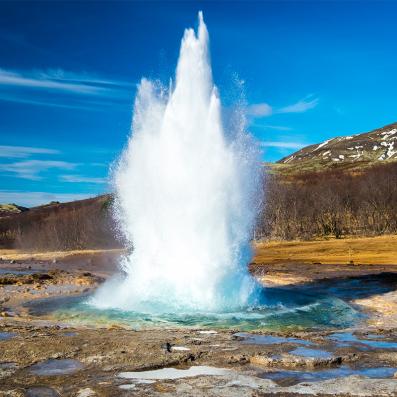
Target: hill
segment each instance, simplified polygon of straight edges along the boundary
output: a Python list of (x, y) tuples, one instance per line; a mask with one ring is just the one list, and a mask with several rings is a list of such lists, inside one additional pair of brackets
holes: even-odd
[(0, 217), (0, 246), (6, 248), (38, 249), (55, 250), (78, 249), (111, 248), (119, 248), (120, 244), (115, 237), (115, 227), (111, 213), (112, 195), (103, 195), (94, 198), (65, 203), (53, 202), (49, 204), (13, 212), (8, 210), (7, 216)]
[(278, 161), (275, 170), (282, 172), (291, 172), (320, 171), (324, 169), (356, 169), (389, 162), (397, 161), (397, 123), (393, 123), (378, 129), (369, 132), (348, 136), (341, 136), (330, 139), (318, 144), (307, 146), (292, 154)]
[(0, 218), (3, 217), (9, 216), (11, 215), (20, 213), (28, 210), (28, 208), (16, 205), (17, 204), (12, 203), (10, 204), (0, 204)]
[[(395, 144), (397, 137), (397, 122), (373, 131), (348, 137), (337, 137), (316, 145), (311, 145), (281, 160), (276, 164), (265, 164), (264, 171), (267, 175), (264, 185), (265, 200), (255, 233), (257, 238), (286, 240), (319, 238), (331, 236), (339, 238), (343, 236), (372, 236), (397, 233), (397, 148)], [(33, 250), (67, 250), (120, 248), (122, 243), (115, 232), (116, 226), (112, 216), (112, 195), (104, 195), (99, 197), (67, 203), (55, 202), (29, 209), (12, 204), (0, 206), (0, 247)]]

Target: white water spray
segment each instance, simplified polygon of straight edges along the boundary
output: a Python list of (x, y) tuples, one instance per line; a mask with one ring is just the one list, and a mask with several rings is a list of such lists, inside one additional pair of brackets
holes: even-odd
[(246, 268), (251, 255), (249, 242), (258, 202), (259, 161), (256, 148), (240, 123), (226, 134), (222, 125), (221, 106), (217, 90), (213, 84), (208, 48), (208, 32), (200, 12), (197, 36), (193, 29), (186, 30), (182, 40), (174, 87), (170, 87), (168, 92), (146, 79), (141, 81), (135, 103), (131, 138), (118, 164), (114, 177), (116, 190), (117, 216), (126, 238), (133, 246), (133, 252), (123, 260), (122, 267), (126, 274), (126, 279), (106, 283), (97, 293), (93, 300), (94, 304), (103, 308), (113, 307), (128, 310), (153, 313), (196, 311), (223, 311), (239, 309), (247, 306), (252, 298), (255, 284)]

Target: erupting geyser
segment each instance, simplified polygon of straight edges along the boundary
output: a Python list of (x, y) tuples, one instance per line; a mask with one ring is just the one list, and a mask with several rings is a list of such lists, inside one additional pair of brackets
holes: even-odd
[(121, 265), (126, 275), (123, 279), (110, 281), (99, 290), (93, 299), (95, 306), (153, 313), (188, 312), (219, 312), (240, 309), (252, 304), (255, 297), (255, 282), (247, 272), (247, 264), (250, 258), (250, 238), (258, 204), (259, 161), (257, 147), (246, 133), (242, 121), (225, 133), (222, 122), (220, 98), (213, 83), (208, 48), (208, 32), (200, 12), (198, 34), (192, 29), (186, 30), (182, 40), (175, 81), (167, 91), (144, 78), (140, 83), (135, 103), (131, 137), (114, 173), (118, 219), (122, 230), (133, 247), (132, 253), (124, 259)]

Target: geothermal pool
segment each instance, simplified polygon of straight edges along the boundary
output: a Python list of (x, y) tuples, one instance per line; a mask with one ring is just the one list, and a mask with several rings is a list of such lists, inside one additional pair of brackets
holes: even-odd
[(269, 330), (304, 330), (342, 328), (351, 326), (364, 317), (356, 309), (347, 302), (335, 296), (325, 294), (321, 295), (311, 293), (303, 288), (299, 290), (271, 289), (262, 291), (261, 300), (262, 305), (255, 307), (247, 307), (239, 311), (225, 311), (221, 312), (201, 311), (191, 311), (148, 313), (116, 309), (99, 309), (90, 304), (91, 296), (80, 296), (45, 299), (32, 302), (28, 306), (31, 314), (37, 316), (50, 316), (60, 321), (97, 325), (102, 324), (117, 323), (137, 329), (155, 327), (198, 327), (232, 329), (247, 331), (256, 329)]
[[(296, 330), (329, 330), (359, 326), (367, 317), (353, 302), (357, 299), (386, 293), (395, 290), (395, 283), (391, 283), (387, 275), (381, 275), (324, 280), (291, 287), (281, 287), (267, 286), (258, 291), (258, 305), (245, 307), (240, 310), (206, 311), (201, 310), (145, 312), (113, 308), (105, 309), (98, 308), (91, 304), (94, 293), (76, 296), (63, 296), (35, 300), (25, 304), (31, 315), (54, 319), (68, 323), (99, 325), (119, 324), (135, 329), (165, 327), (195, 327), (211, 329), (231, 329), (242, 332), (253, 330), (275, 331)], [(334, 338), (341, 344), (354, 343), (360, 348), (375, 346), (387, 348), (388, 342), (370, 341), (364, 346), (347, 334), (335, 334)], [(260, 343), (260, 339), (264, 337), (263, 343), (279, 342), (275, 336), (257, 336), (256, 342)], [(242, 343), (251, 343), (249, 338)]]

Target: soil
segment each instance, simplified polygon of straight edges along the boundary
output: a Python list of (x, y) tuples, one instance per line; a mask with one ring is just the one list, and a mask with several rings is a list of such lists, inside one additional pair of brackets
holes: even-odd
[[(290, 338), (279, 343), (263, 343), (246, 335), (236, 334), (239, 329), (215, 330), (192, 328), (155, 328), (136, 330), (117, 324), (91, 326), (62, 323), (48, 316), (42, 317), (33, 315), (23, 304), (39, 299), (90, 293), (116, 270), (119, 252), (101, 256), (89, 254), (71, 258), (51, 260), (2, 260), (0, 266), (0, 396), (233, 396), (332, 396), (397, 396), (397, 390), (397, 345), (397, 295), (393, 286), (388, 292), (351, 300), (354, 305), (367, 313), (368, 317), (356, 329), (338, 330), (348, 341), (332, 337), (332, 330), (287, 331), (268, 334)], [(396, 287), (397, 266), (341, 266), (287, 263), (251, 265), (251, 271), (266, 285), (310, 285), (355, 277), (371, 277), (375, 274), (385, 274)], [(169, 368), (188, 369), (194, 366), (210, 374), (172, 379), (171, 375), (164, 375)], [(162, 370), (162, 375), (144, 372)], [(389, 342), (382, 345), (370, 341)], [(265, 334), (259, 331), (252, 334)]]

